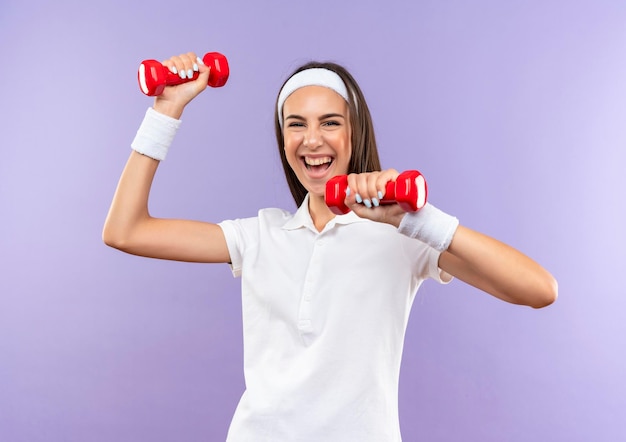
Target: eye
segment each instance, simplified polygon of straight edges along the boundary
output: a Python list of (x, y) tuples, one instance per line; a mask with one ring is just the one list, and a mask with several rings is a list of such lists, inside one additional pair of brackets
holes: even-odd
[(286, 126), (289, 127), (304, 127), (304, 123), (296, 121), (292, 121)]
[(329, 120), (322, 123), (322, 126), (339, 126), (342, 124), (338, 121), (334, 120)]

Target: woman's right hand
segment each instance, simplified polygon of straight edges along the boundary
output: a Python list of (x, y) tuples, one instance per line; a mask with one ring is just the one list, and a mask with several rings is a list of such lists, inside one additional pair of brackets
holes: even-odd
[(155, 97), (154, 109), (158, 112), (179, 120), (186, 105), (207, 88), (210, 70), (194, 52), (187, 53), (172, 57), (162, 62), (171, 72), (184, 78), (188, 78), (198, 71), (200, 76), (195, 80), (178, 85), (172, 86), (166, 86), (162, 94)]

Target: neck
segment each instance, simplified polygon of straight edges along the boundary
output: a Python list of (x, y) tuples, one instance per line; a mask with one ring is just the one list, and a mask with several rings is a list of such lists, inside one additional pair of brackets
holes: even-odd
[(335, 217), (335, 213), (331, 212), (326, 204), (323, 196), (317, 196), (309, 193), (309, 212), (315, 227), (320, 233), (329, 221)]

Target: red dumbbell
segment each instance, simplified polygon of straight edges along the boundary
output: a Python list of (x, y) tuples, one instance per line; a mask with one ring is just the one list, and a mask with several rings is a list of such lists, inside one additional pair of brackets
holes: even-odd
[[(427, 184), (422, 174), (416, 170), (408, 170), (400, 174), (395, 181), (387, 182), (385, 196), (380, 202), (382, 204), (391, 204), (398, 203), (405, 212), (414, 212), (420, 209), (426, 204), (427, 198)], [(350, 210), (344, 203), (346, 196), (346, 190), (348, 186), (348, 179), (347, 175), (342, 175), (331, 178), (326, 184), (325, 201), (327, 205), (333, 213), (339, 215), (348, 213)]]
[[(161, 94), (167, 85), (176, 85), (195, 80), (199, 77), (199, 72), (194, 72), (191, 78), (182, 79), (179, 75), (172, 73), (169, 69), (159, 62), (155, 60), (144, 60), (141, 64), (138, 71), (138, 80), (141, 91), (148, 96), (156, 96)], [(229, 69), (228, 62), (225, 56), (217, 52), (210, 52), (205, 54), (202, 60), (210, 69), (208, 85), (212, 87), (221, 87), (227, 82), (229, 75)]]

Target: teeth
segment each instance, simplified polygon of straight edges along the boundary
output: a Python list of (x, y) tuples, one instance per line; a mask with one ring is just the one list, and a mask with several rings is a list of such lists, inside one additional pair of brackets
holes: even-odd
[(310, 166), (318, 166), (326, 163), (330, 163), (333, 159), (329, 157), (317, 158), (310, 158), (306, 157), (304, 158), (305, 164), (306, 164)]

